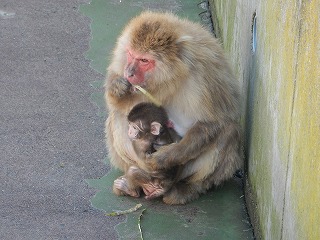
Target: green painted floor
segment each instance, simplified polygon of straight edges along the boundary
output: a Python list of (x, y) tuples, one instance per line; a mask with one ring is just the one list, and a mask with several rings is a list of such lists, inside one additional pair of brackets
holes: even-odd
[[(157, 200), (147, 201), (142, 198), (136, 199), (128, 197), (117, 197), (112, 192), (113, 180), (122, 174), (115, 170), (111, 170), (107, 175), (100, 179), (87, 180), (89, 185), (100, 190), (91, 201), (93, 206), (107, 213), (127, 210), (139, 203), (143, 205), (137, 211), (125, 214), (127, 219), (116, 227), (120, 239), (150, 239), (154, 240), (163, 239), (167, 240), (172, 239), (253, 239), (253, 233), (246, 213), (243, 194), (239, 180), (234, 179), (217, 189), (213, 189), (207, 194), (202, 196), (197, 200), (184, 206), (168, 206)], [(166, 10), (174, 12), (193, 21), (200, 21), (199, 13), (205, 11), (198, 7), (198, 1), (192, 0), (177, 1), (171, 0), (156, 1), (148, 0), (141, 1), (115, 0), (92, 0), (91, 4), (81, 6), (81, 12), (92, 19), (91, 27), (92, 37), (89, 50), (86, 57), (91, 60), (91, 67), (104, 75), (106, 67), (117, 37), (128, 20), (143, 10), (147, 9)], [(91, 82), (96, 91), (92, 96), (92, 101), (96, 103), (99, 110), (97, 114), (102, 117), (106, 116), (103, 100), (103, 93), (101, 89), (103, 82)], [(111, 218), (116, 216), (105, 216)]]

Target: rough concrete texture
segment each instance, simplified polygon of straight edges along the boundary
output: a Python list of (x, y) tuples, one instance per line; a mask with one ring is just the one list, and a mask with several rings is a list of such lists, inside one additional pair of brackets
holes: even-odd
[[(320, 233), (318, 221), (320, 217), (320, 174), (320, 147), (320, 50), (320, 4), (318, 0), (292, 2), (276, 0), (268, 1), (223, 1), (217, 0), (211, 2), (215, 16), (218, 30), (225, 46), (229, 50), (232, 61), (243, 84), (243, 95), (248, 99), (243, 107), (243, 124), (246, 130), (246, 152), (248, 160), (248, 185), (247, 192), (251, 191), (255, 205), (250, 205), (256, 230), (260, 230), (260, 237), (264, 239), (320, 239)], [(256, 52), (252, 51), (253, 30), (252, 24), (256, 15)]]
[(0, 176), (1, 187), (0, 200), (0, 239), (9, 240), (30, 239), (107, 239), (116, 239), (114, 227), (120, 220), (118, 218), (108, 219), (100, 212), (92, 208), (89, 200), (95, 192), (89, 188), (84, 179), (102, 176), (108, 170), (101, 160), (106, 155), (103, 132), (103, 120), (97, 116), (96, 109), (89, 100), (92, 91), (89, 82), (104, 78), (89, 67), (89, 62), (82, 55), (88, 50), (90, 37), (89, 19), (77, 11), (80, 4), (86, 0), (52, 1), (30, 0), (1, 0), (0, 5), (0, 135), (0, 157), (1, 161)]

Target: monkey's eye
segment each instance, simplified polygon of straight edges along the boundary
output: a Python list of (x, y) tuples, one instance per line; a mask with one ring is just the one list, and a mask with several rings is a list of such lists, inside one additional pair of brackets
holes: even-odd
[(142, 132), (143, 131), (140, 127), (136, 125), (132, 125), (133, 129), (137, 131), (137, 133), (138, 135), (138, 132)]
[(142, 62), (144, 64), (150, 63), (149, 62), (149, 60), (147, 59), (139, 59), (141, 63)]

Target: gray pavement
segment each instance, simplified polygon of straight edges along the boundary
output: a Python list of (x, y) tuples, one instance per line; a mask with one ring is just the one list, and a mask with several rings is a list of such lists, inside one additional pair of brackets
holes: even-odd
[(95, 190), (88, 187), (85, 179), (102, 177), (108, 170), (102, 159), (106, 156), (103, 132), (103, 118), (97, 116), (97, 110), (89, 97), (95, 90), (90, 87), (90, 82), (103, 79), (102, 75), (92, 70), (84, 56), (89, 47), (90, 33), (90, 20), (78, 11), (79, 5), (90, 0), (56, 0), (52, 1), (34, 0), (0, 0), (0, 159), (1, 163), (0, 174), (1, 189), (0, 196), (0, 239), (116, 239), (115, 225), (124, 219), (123, 217), (107, 218), (99, 211), (92, 208), (89, 199), (95, 194)]

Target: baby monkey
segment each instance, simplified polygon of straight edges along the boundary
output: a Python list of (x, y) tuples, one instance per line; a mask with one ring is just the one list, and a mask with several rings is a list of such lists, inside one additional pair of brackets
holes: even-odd
[[(140, 103), (133, 107), (128, 116), (129, 127), (128, 131), (128, 135), (132, 142), (134, 150), (140, 159), (146, 161), (147, 157), (159, 149), (161, 146), (180, 141), (181, 137), (177, 134), (169, 120), (166, 112), (163, 107), (159, 107), (152, 103)], [(147, 199), (152, 199), (161, 196), (171, 188), (175, 180), (175, 176), (177, 175), (178, 167), (161, 171), (153, 174), (148, 173), (137, 166), (131, 166), (125, 175), (115, 180), (113, 190), (118, 195), (128, 195), (139, 198), (141, 189), (142, 189)]]
[(169, 120), (166, 112), (163, 107), (159, 107), (152, 103), (143, 102), (134, 106), (128, 115), (128, 119), (129, 125), (128, 135), (132, 142), (134, 148), (137, 154), (140, 158), (145, 159), (149, 155), (158, 150), (161, 146), (180, 141), (181, 137), (177, 134), (173, 128), (172, 124)]

